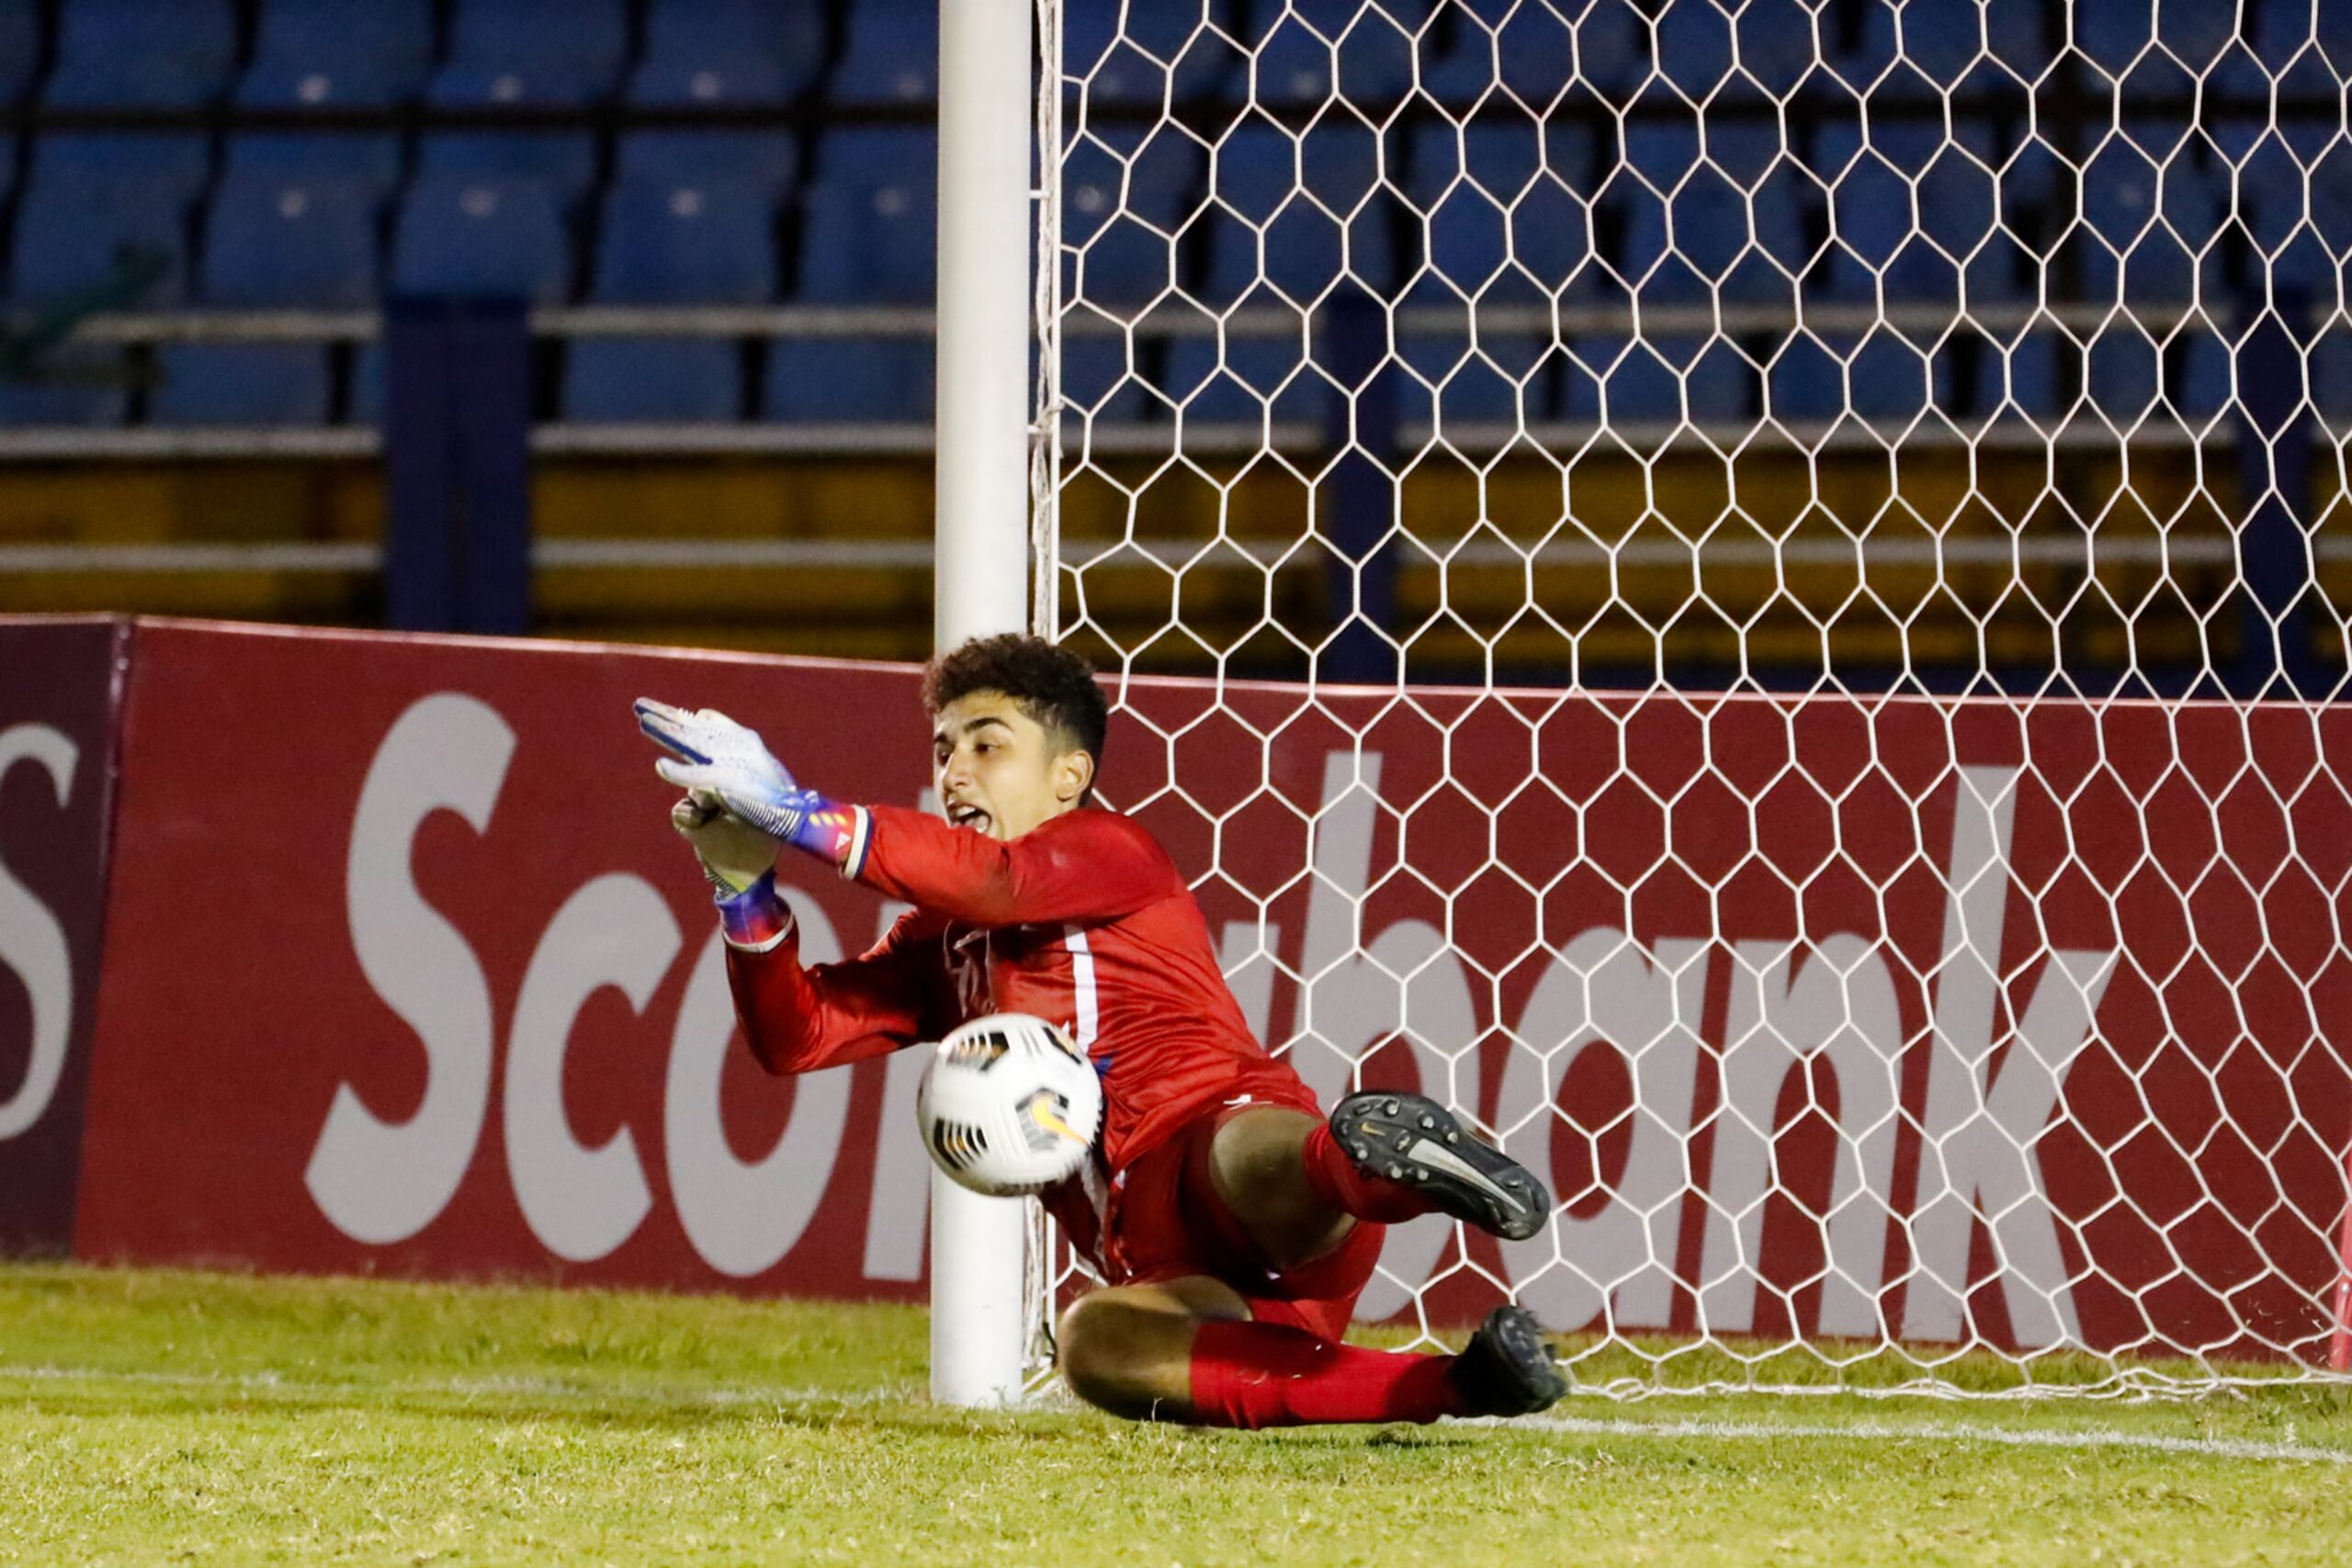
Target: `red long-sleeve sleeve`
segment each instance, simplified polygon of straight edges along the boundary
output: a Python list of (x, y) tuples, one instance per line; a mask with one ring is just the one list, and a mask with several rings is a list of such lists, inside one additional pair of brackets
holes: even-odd
[(797, 929), (763, 952), (731, 945), (726, 953), (730, 987), (751, 1051), (771, 1074), (795, 1074), (864, 1059), (942, 1035), (952, 1026), (941, 946), (944, 922), (918, 911), (903, 916), (871, 951), (854, 959), (804, 968), (798, 960)]
[(1185, 887), (1170, 859), (1147, 831), (1125, 816), (1085, 807), (1051, 819), (1008, 844), (905, 807), (873, 807), (870, 837), (856, 880), (885, 894), (955, 920), (989, 927), (1042, 923), (1102, 921), (1129, 915)]

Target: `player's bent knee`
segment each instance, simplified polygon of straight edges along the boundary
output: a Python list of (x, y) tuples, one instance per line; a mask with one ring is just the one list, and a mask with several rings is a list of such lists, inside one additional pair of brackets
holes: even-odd
[(1075, 1396), (1111, 1414), (1137, 1419), (1172, 1413), (1189, 1393), (1186, 1361), (1194, 1324), (1191, 1319), (1142, 1309), (1118, 1300), (1115, 1292), (1103, 1291), (1081, 1298), (1063, 1315), (1057, 1342), (1058, 1368)]

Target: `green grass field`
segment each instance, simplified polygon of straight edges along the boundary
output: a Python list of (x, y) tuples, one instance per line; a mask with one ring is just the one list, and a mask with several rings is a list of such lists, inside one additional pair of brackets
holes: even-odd
[(1844, 1397), (1570, 1400), (1552, 1425), (1319, 1429), (1256, 1436), (1119, 1424), (1061, 1403), (1001, 1416), (937, 1410), (922, 1399), (926, 1326), (920, 1312), (655, 1296), (9, 1267), (0, 1280), (0, 1562), (667, 1562), (1308, 1564), (1649, 1562), (2341, 1563), (2352, 1560), (2352, 1404), (2335, 1391), (2284, 1388), (2186, 1403), (1962, 1403)]

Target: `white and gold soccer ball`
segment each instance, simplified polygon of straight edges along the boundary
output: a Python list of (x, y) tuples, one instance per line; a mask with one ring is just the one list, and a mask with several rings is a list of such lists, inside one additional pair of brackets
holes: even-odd
[(932, 1048), (918, 1091), (917, 1109), (923, 1142), (941, 1168), (958, 1184), (987, 1196), (1020, 1196), (1036, 1193), (1073, 1175), (1086, 1158), (1101, 1124), (1103, 1103), (1099, 1080), (1090, 1061), (1065, 1032), (1045, 1020), (1018, 1012), (978, 1018), (955, 1030)]

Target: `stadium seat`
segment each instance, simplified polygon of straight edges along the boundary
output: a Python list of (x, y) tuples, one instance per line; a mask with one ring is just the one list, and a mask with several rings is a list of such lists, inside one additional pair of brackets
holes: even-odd
[(2089, 161), (2081, 184), (2082, 226), (2069, 242), (2076, 245), (2084, 296), (2092, 301), (2154, 305), (2181, 304), (2196, 297), (2216, 299), (2221, 289), (2219, 240), (2228, 218), (2229, 196), (2225, 184), (2188, 153), (2176, 154), (2159, 168), (2125, 142), (2112, 141)]
[(1768, 366), (1763, 383), (1766, 416), (1787, 424), (1834, 423), (1850, 412), (1883, 435), (1892, 435), (1926, 412), (1950, 405), (1941, 382), (1944, 362), (1928, 355), (1934, 334), (1907, 341), (1897, 332), (1883, 329), (1865, 337), (1839, 333), (1824, 340), (1804, 335), (1790, 339)]
[[(591, 299), (611, 304), (757, 304), (774, 299), (778, 282), (772, 210), (762, 190), (716, 182), (689, 185), (639, 181), (617, 186), (607, 201)], [(566, 365), (566, 411), (571, 420), (602, 421), (732, 420), (741, 414), (740, 353), (734, 341), (722, 339), (585, 338), (571, 344)]]
[(327, 349), (300, 344), (181, 344), (165, 345), (157, 353), (160, 381), (150, 396), (148, 417), (153, 423), (166, 425), (315, 425), (325, 422), (331, 405), (332, 379)]
[[(201, 270), (200, 298), (223, 308), (363, 309), (378, 299), (375, 190), (361, 183), (296, 182), (232, 174), (225, 178), (212, 206)], [(150, 418), (160, 423), (240, 424), (316, 424), (327, 419), (332, 392), (329, 350), (319, 344), (167, 344), (157, 353), (163, 381), (150, 400)]]
[(1674, 336), (1630, 341), (1618, 335), (1598, 334), (1575, 341), (1571, 350), (1589, 373), (1570, 376), (1566, 404), (1567, 416), (1583, 422), (1604, 418), (1612, 423), (1675, 423), (1683, 420), (1686, 396), (1689, 420), (1695, 423), (1743, 420), (1751, 415), (1755, 402), (1756, 372), (1724, 340)]
[(1872, 124), (1867, 156), (1858, 125), (1842, 119), (1821, 127), (1811, 151), (1811, 166), (1824, 180), (1835, 180), (1829, 199), (1830, 236), (1836, 243), (1827, 256), (1826, 287), (1830, 299), (1851, 302), (1874, 300), (1882, 286), (1890, 299), (1902, 300), (1956, 299), (1962, 265), (1966, 265), (1972, 299), (2008, 295), (1997, 276), (1998, 253), (1978, 256), (1979, 247), (1995, 226), (1996, 189), (1987, 136), (1980, 124), (1965, 125), (1956, 143), (1939, 125), (1901, 121)]
[(419, 92), (429, 68), (434, 33), (431, 0), (372, 0), (356, 6), (346, 0), (272, 0), (263, 10), (254, 58), (238, 88), (239, 102), (254, 106), (381, 106), (405, 101)]
[(187, 272), (187, 206), (172, 185), (127, 179), (99, 188), (40, 173), (21, 200), (17, 218), (12, 292), (18, 301), (38, 304), (80, 295), (117, 276), (133, 253), (153, 254), (166, 263), (164, 274), (123, 305), (145, 309), (177, 305), (186, 291)]
[(647, 17), (646, 67), (667, 73), (717, 72), (726, 75), (747, 71), (772, 73), (782, 98), (795, 98), (812, 87), (824, 63), (825, 39), (821, 7), (808, 0), (652, 0)]
[(560, 303), (569, 293), (571, 271), (563, 226), (554, 197), (544, 186), (529, 183), (502, 183), (447, 176), (421, 177), (409, 193), (399, 224), (390, 280), (396, 293), (463, 297), (517, 297), (537, 304)]
[(61, 14), (57, 62), (45, 88), (46, 101), (56, 107), (178, 107), (202, 104), (217, 97), (226, 84), (236, 52), (236, 21), (230, 0), (70, 0)]
[(275, 181), (297, 185), (330, 183), (363, 188), (379, 204), (388, 197), (402, 175), (402, 152), (399, 133), (351, 132), (247, 131), (229, 138), (226, 177)]
[(662, 181), (622, 181), (605, 200), (605, 229), (591, 298), (616, 306), (756, 306), (776, 297), (776, 232), (765, 193), (725, 181), (700, 181), (691, 186)]
[(1132, 354), (1126, 337), (1118, 334), (1075, 333), (1066, 327), (1060, 346), (1060, 386), (1062, 398), (1075, 419), (1080, 417), (1100, 423), (1125, 423), (1142, 418), (1150, 404), (1137, 359), (1149, 352), (1144, 340), (1137, 339)]
[(1230, 333), (1223, 337), (1189, 335), (1173, 338), (1169, 344), (1166, 373), (1159, 384), (1167, 397), (1181, 405), (1182, 417), (1189, 423), (1257, 423), (1270, 417), (1276, 423), (1321, 422), (1331, 390), (1329, 384), (1308, 365), (1295, 330), (1278, 336)]
[(935, 409), (935, 367), (933, 342), (927, 338), (782, 339), (771, 344), (763, 394), (767, 419), (796, 423), (884, 423), (928, 424)]
[[(773, 200), (786, 192), (797, 170), (797, 142), (789, 129), (662, 128), (626, 132), (619, 146), (619, 173), (624, 179), (685, 182), (716, 179), (760, 186)], [(782, 106), (796, 92), (785, 68), (772, 61), (747, 56), (725, 63), (697, 64), (678, 58), (649, 60), (634, 75), (628, 94), (631, 104), (650, 107)]]
[(1402, 97), (1413, 85), (1414, 36), (1427, 22), (1429, 0), (1387, 0), (1370, 7), (1356, 0), (1294, 0), (1261, 22), (1250, 69), (1231, 80), (1235, 91), (1265, 105), (1311, 107), (1329, 101), (1337, 95), (1366, 107)]
[(1380, 154), (1374, 133), (1352, 121), (1329, 120), (1296, 139), (1272, 127), (1249, 124), (1227, 134), (1211, 153), (1210, 192), (1222, 205), (1210, 235), (1205, 298), (1221, 306), (1232, 304), (1264, 282), (1297, 303), (1311, 302), (1348, 277), (1376, 293), (1391, 288), (1396, 274), (1392, 208), (1380, 190)]
[(853, 105), (929, 103), (936, 99), (939, 45), (937, 0), (853, 0), (843, 51), (826, 90), (832, 102)]
[(1182, 232), (1199, 202), (1204, 161), (1197, 142), (1165, 126), (1149, 133), (1120, 128), (1082, 137), (1070, 149), (1063, 164), (1062, 244), (1079, 253), (1071, 260), (1070, 296), (1099, 303), (1140, 304), (1159, 297), (1177, 282)]
[[(463, 0), (457, 12), (449, 62), (434, 84), (432, 101), (578, 104), (602, 98), (616, 85), (629, 40), (626, 0)], [(491, 85), (487, 97), (478, 96), (477, 82)]]
[(930, 303), (935, 292), (936, 179), (929, 162), (933, 141), (929, 133), (877, 130), (834, 131), (820, 148), (820, 178), (803, 194), (800, 296), (826, 303)]
[(135, 187), (142, 200), (167, 203), (183, 209), (194, 201), (210, 176), (209, 140), (199, 134), (96, 131), (56, 131), (40, 137), (33, 145), (30, 184), (72, 187), (82, 191), (86, 198), (119, 199), (107, 194), (120, 187)]
[(1171, 73), (1175, 96), (1188, 99), (1228, 92), (1245, 74), (1247, 59), (1238, 43), (1235, 0), (1193, 0), (1127, 9), (1122, 31), (1123, 0), (1068, 0), (1063, 17), (1064, 77), (1083, 94), (1087, 106), (1134, 107), (1159, 104), (1169, 93)]
[(1898, 47), (1895, 6), (1873, 4), (1865, 7), (1861, 42), (1848, 68), (1868, 62), (1880, 67), (1899, 58), (1905, 67), (1884, 76), (1848, 75), (1857, 85), (1875, 80), (1874, 92), (1900, 98), (1962, 85), (1984, 85), (2009, 80), (2008, 72), (2030, 82), (2040, 77), (2049, 63), (2049, 51), (2042, 39), (2041, 0), (1987, 0), (1981, 11), (1978, 0), (1911, 0), (1901, 11), (1901, 37)]
[(373, 304), (379, 297), (376, 217), (373, 195), (365, 186), (333, 182), (293, 182), (232, 174), (224, 180), (212, 204), (201, 273), (201, 297), (212, 304), (253, 308), (274, 306), (357, 310)]
[(23, 97), (31, 84), (39, 62), (39, 14), (35, 0), (0, 0), (0, 103), (16, 103)]
[[(585, 131), (496, 129), (435, 132), (422, 139), (420, 175), (508, 181), (534, 181), (546, 186), (567, 209), (584, 197), (596, 175), (595, 133)], [(438, 107), (468, 108), (510, 104), (560, 104), (586, 102), (588, 96), (560, 96), (578, 84), (561, 73), (550, 80), (523, 69), (478, 62), (456, 62), (436, 74), (428, 92), (428, 101)]]
[[(1781, 175), (1779, 188), (1753, 196), (1724, 171), (1725, 166), (1761, 170), (1770, 159), (1755, 148), (1741, 149), (1729, 130), (1709, 131), (1709, 161), (1700, 163), (1701, 141), (1687, 125), (1634, 125), (1626, 131), (1627, 164), (1660, 190), (1671, 190), (1666, 200), (1632, 179), (1616, 182), (1617, 197), (1625, 212), (1624, 276), (1651, 302), (1693, 304), (1718, 299), (1765, 303), (1793, 298), (1792, 277), (1807, 256), (1791, 175)], [(1748, 135), (1767, 139), (1777, 152), (1777, 131), (1762, 127)]]
[(1518, 107), (1532, 115), (1554, 101), (1577, 80), (1608, 96), (1625, 94), (1649, 72), (1647, 28), (1642, 15), (1623, 0), (1600, 0), (1579, 8), (1487, 3), (1455, 10), (1452, 48), (1430, 51), (1439, 35), (1425, 31), (1421, 90), (1450, 107), (1472, 105), (1499, 86), (1505, 95), (1487, 100), (1496, 107)]
[(1426, 227), (1428, 265), (1450, 285), (1466, 294), (1487, 285), (1523, 297), (1583, 288), (1589, 282), (1590, 225), (1581, 197), (1590, 190), (1591, 136), (1582, 126), (1555, 126), (1540, 137), (1533, 120), (1505, 114), (1472, 122), (1459, 130), (1442, 124), (1418, 130), (1410, 148), (1409, 202)]

